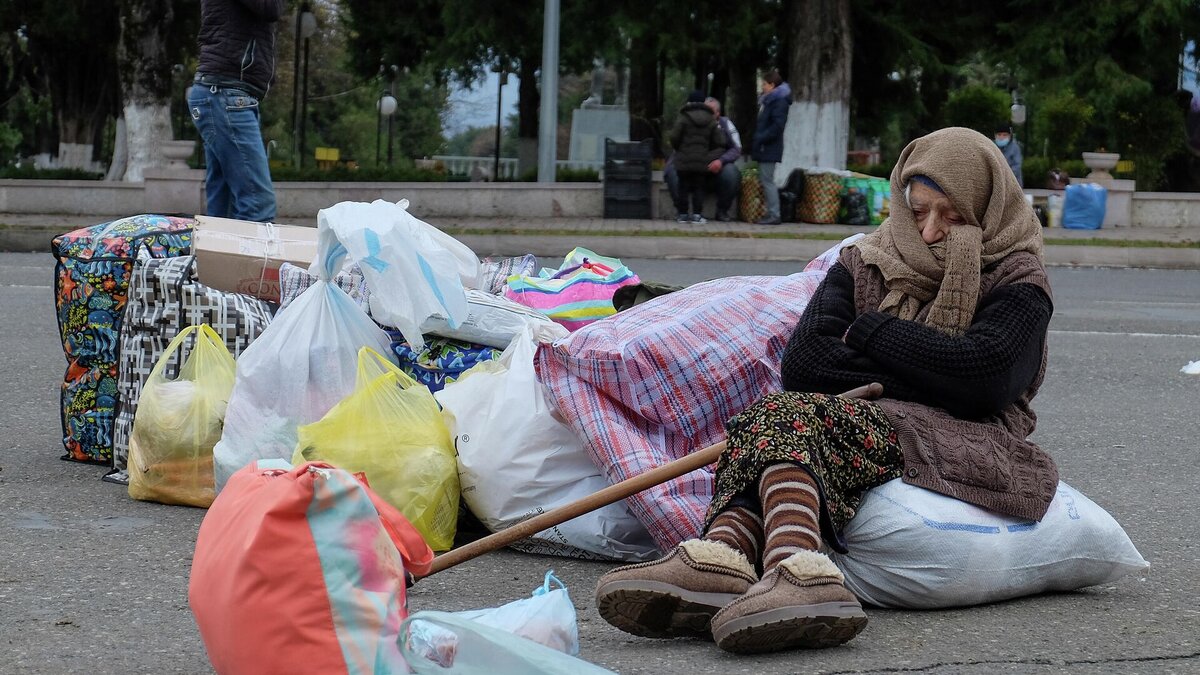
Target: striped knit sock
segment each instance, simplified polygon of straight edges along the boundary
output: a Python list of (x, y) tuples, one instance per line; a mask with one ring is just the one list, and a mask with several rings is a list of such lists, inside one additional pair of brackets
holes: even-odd
[(819, 511), (819, 493), (814, 479), (804, 468), (790, 463), (778, 463), (770, 466), (763, 472), (759, 485), (766, 534), (762, 568), (764, 574), (776, 565), (798, 551), (805, 550), (816, 551), (820, 546)]
[(763, 541), (763, 519), (746, 507), (729, 507), (718, 514), (710, 527), (703, 536), (705, 540), (722, 542), (743, 553), (752, 565), (756, 565)]

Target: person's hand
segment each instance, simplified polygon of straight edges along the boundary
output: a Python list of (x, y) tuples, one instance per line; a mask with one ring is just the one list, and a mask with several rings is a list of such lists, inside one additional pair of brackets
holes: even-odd
[(709, 163), (707, 168), (709, 172), (716, 174), (720, 172), (722, 165), (721, 160), (717, 159)]

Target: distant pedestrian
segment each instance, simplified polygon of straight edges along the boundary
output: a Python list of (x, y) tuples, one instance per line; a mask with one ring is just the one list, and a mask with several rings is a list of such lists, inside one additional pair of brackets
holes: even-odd
[(764, 191), (767, 215), (756, 224), (780, 224), (781, 219), (779, 191), (774, 179), (776, 168), (783, 156), (783, 136), (791, 101), (790, 87), (775, 69), (763, 74), (760, 100), (760, 110), (754, 135), (752, 158), (758, 163), (760, 181)]
[(700, 224), (707, 222), (701, 213), (704, 199), (704, 187), (714, 162), (718, 162), (731, 143), (718, 122), (718, 117), (706, 102), (702, 91), (692, 91), (681, 111), (669, 138), (675, 151), (671, 160), (680, 183), (675, 200), (678, 222), (690, 222)]
[(1001, 149), (1006, 161), (1016, 177), (1018, 185), (1023, 186), (1022, 151), (1019, 143), (1015, 138), (1009, 125), (1001, 123), (996, 129), (994, 140), (997, 146)]
[[(729, 223), (732, 219), (731, 212), (740, 184), (741, 176), (736, 164), (742, 153), (742, 146), (738, 129), (728, 117), (722, 115), (721, 104), (715, 97), (708, 97), (704, 101), (716, 117), (720, 128), (725, 134), (729, 144), (724, 153), (717, 159), (709, 163), (706, 184), (715, 180), (715, 190), (717, 199), (716, 212), (716, 220)], [(672, 157), (664, 167), (664, 181), (667, 185), (673, 202), (679, 199), (679, 181)]]
[(201, 0), (201, 26), (199, 34), (199, 64), (187, 100), (193, 122), (205, 143), (207, 215), (261, 222), (274, 221), (276, 214), (276, 201), (261, 132), (259, 104), (267, 93), (274, 75), (276, 23), (284, 11), (284, 0)]

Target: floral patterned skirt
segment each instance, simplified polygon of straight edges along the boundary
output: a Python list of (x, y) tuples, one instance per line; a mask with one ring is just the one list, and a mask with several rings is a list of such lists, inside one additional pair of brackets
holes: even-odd
[(717, 463), (715, 493), (708, 512), (707, 524), (728, 506), (749, 506), (760, 512), (757, 483), (764, 470), (771, 464), (789, 462), (804, 467), (816, 480), (821, 497), (821, 526), (823, 538), (838, 551), (845, 551), (838, 532), (853, 518), (865, 491), (901, 476), (904, 459), (894, 429), (879, 406), (869, 401), (814, 393), (780, 392), (767, 395), (727, 423), (727, 448)]

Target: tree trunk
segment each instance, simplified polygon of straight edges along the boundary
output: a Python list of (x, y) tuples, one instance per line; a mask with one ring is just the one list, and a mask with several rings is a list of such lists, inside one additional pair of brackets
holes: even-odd
[(749, 159), (757, 118), (757, 104), (758, 90), (755, 63), (748, 59), (734, 63), (730, 68), (729, 93), (726, 108), (726, 114), (738, 129), (741, 137), (743, 156)]
[(849, 111), (852, 52), (852, 37), (850, 23), (850, 0), (794, 0), (791, 4), (787, 21), (788, 33), (807, 39), (792, 39), (788, 57), (792, 101), (784, 134), (784, 155), (776, 174), (782, 181), (793, 168), (817, 166), (842, 169), (845, 165), (849, 139)]
[(537, 69), (538, 63), (535, 57), (527, 57), (520, 60), (518, 74), (519, 78), (518, 101), (518, 176), (537, 169), (538, 154), (537, 150), (540, 98), (538, 87)]
[(631, 40), (628, 105), (630, 120), (629, 137), (631, 141), (640, 141), (648, 138), (652, 139), (656, 156), (662, 156), (658, 126), (658, 119), (660, 115), (658, 62), (656, 40), (654, 36), (640, 36)]
[(123, 92), (122, 102), (126, 128), (126, 152), (127, 164), (123, 180), (134, 182), (143, 180), (144, 169), (166, 165), (161, 142), (171, 140), (170, 104), (172, 93), (172, 59), (167, 43), (176, 17), (170, 0), (121, 0), (121, 38), (118, 50), (118, 66)]
[(114, 153), (104, 180), (109, 181), (120, 181), (125, 174), (127, 165), (127, 139), (125, 117), (122, 115), (117, 118), (115, 125)]

